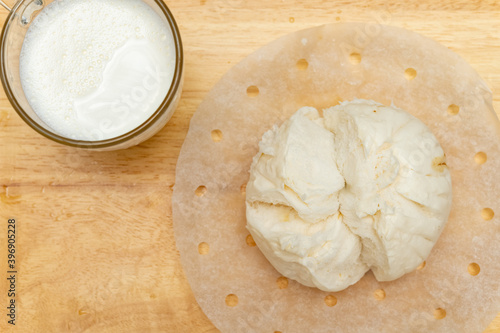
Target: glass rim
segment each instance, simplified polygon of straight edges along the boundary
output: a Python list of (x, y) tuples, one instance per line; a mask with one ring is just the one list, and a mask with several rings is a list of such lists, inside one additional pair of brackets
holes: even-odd
[(8, 81), (5, 61), (3, 61), (7, 45), (5, 36), (10, 26), (13, 22), (16, 16), (16, 12), (22, 2), (17, 2), (7, 17), (0, 36), (0, 59), (2, 59), (0, 67), (0, 77), (4, 90), (9, 101), (13, 108), (23, 120), (27, 124), (33, 129), (40, 134), (51, 140), (67, 146), (90, 149), (96, 149), (109, 148), (124, 143), (133, 138), (143, 133), (156, 123), (174, 102), (177, 92), (181, 85), (183, 69), (183, 47), (179, 29), (173, 15), (167, 6), (160, 0), (153, 0), (156, 5), (160, 8), (170, 27), (174, 41), (176, 58), (174, 75), (169, 90), (162, 102), (148, 119), (130, 131), (119, 136), (103, 140), (92, 141), (71, 139), (58, 134), (41, 126), (27, 114), (19, 104), (11, 89)]

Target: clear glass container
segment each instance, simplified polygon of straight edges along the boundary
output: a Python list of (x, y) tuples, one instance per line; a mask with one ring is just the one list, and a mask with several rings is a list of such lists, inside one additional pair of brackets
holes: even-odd
[[(166, 125), (176, 108), (180, 98), (183, 81), (183, 51), (180, 32), (172, 14), (166, 5), (160, 0), (142, 0), (147, 4), (161, 17), (170, 28), (174, 40), (176, 60), (175, 65), (175, 70), (172, 83), (162, 102), (155, 112), (145, 121), (132, 130), (122, 135), (105, 140), (93, 141), (76, 140), (57, 134), (39, 118), (28, 102), (21, 84), (19, 66), (19, 58), (25, 36), (31, 22), (39, 12), (54, 0), (20, 0), (13, 6), (5, 22), (0, 38), (0, 57), (1, 61), (0, 76), (6, 95), (13, 107), (19, 115), (29, 126), (42, 135), (56, 142), (66, 145), (81, 148), (100, 150), (109, 150), (124, 149), (138, 144), (148, 139)], [(2, 3), (3, 7), (9, 8)]]

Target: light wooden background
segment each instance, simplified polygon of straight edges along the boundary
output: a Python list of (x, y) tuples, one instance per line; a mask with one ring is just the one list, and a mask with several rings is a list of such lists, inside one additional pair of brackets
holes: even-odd
[[(439, 41), (465, 58), (486, 80), (494, 93), (494, 107), (500, 111), (500, 1), (456, 1), (414, 0), (397, 2), (384, 0), (366, 1), (342, 0), (336, 1), (252, 0), (172, 0), (167, 2), (181, 29), (185, 50), (185, 83), (181, 102), (170, 123), (157, 135), (139, 146), (123, 151), (101, 153), (76, 150), (56, 145), (32, 131), (11, 108), (2, 89), (0, 99), (0, 272), (0, 332), (11, 331), (6, 325), (6, 245), (7, 217), (16, 217), (18, 227), (18, 317), (15, 332), (218, 332), (197, 305), (184, 275), (175, 245), (170, 201), (175, 178), (175, 164), (192, 115), (209, 90), (229, 68), (256, 49), (287, 33), (321, 24), (348, 21), (376, 21), (382, 17), (388, 24), (408, 28)], [(500, 315), (485, 332), (500, 332)], [(7, 14), (2, 8), (0, 18), (4, 22)]]

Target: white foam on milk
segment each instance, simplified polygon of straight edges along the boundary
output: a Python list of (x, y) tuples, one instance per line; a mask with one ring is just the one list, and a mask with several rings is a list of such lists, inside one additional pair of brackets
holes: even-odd
[(153, 114), (164, 99), (171, 85), (175, 68), (175, 49), (172, 33), (167, 23), (146, 4), (139, 0), (56, 0), (43, 9), (30, 26), (26, 35), (20, 57), (20, 75), (24, 92), (32, 108), (45, 123), (59, 134), (74, 139), (95, 141), (119, 136), (133, 129), (145, 121)]

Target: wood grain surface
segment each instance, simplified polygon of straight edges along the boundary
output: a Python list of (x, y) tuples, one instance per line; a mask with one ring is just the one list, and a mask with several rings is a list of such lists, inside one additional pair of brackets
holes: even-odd
[[(379, 22), (410, 29), (439, 41), (466, 59), (481, 75), (493, 91), (495, 109), (500, 112), (500, 1), (450, 1), (413, 0), (399, 2), (382, 0), (368, 1), (341, 0), (337, 1), (253, 0), (180, 0), (167, 2), (181, 29), (185, 53), (185, 84), (180, 104), (170, 123), (155, 136), (141, 145), (123, 151), (97, 152), (78, 150), (58, 145), (42, 137), (29, 128), (13, 110), (2, 89), (0, 100), (0, 296), (0, 332), (218, 332), (197, 304), (184, 275), (175, 245), (170, 201), (175, 178), (176, 161), (192, 115), (209, 90), (228, 69), (256, 49), (287, 33), (301, 29), (338, 21)], [(17, 318), (15, 327), (7, 324), (7, 251), (6, 242), (7, 219), (13, 217), (17, 220), (17, 271), (16, 292)], [(500, 332), (500, 315), (484, 331), (489, 333)], [(4, 22), (8, 12), (1, 9), (0, 20)]]

